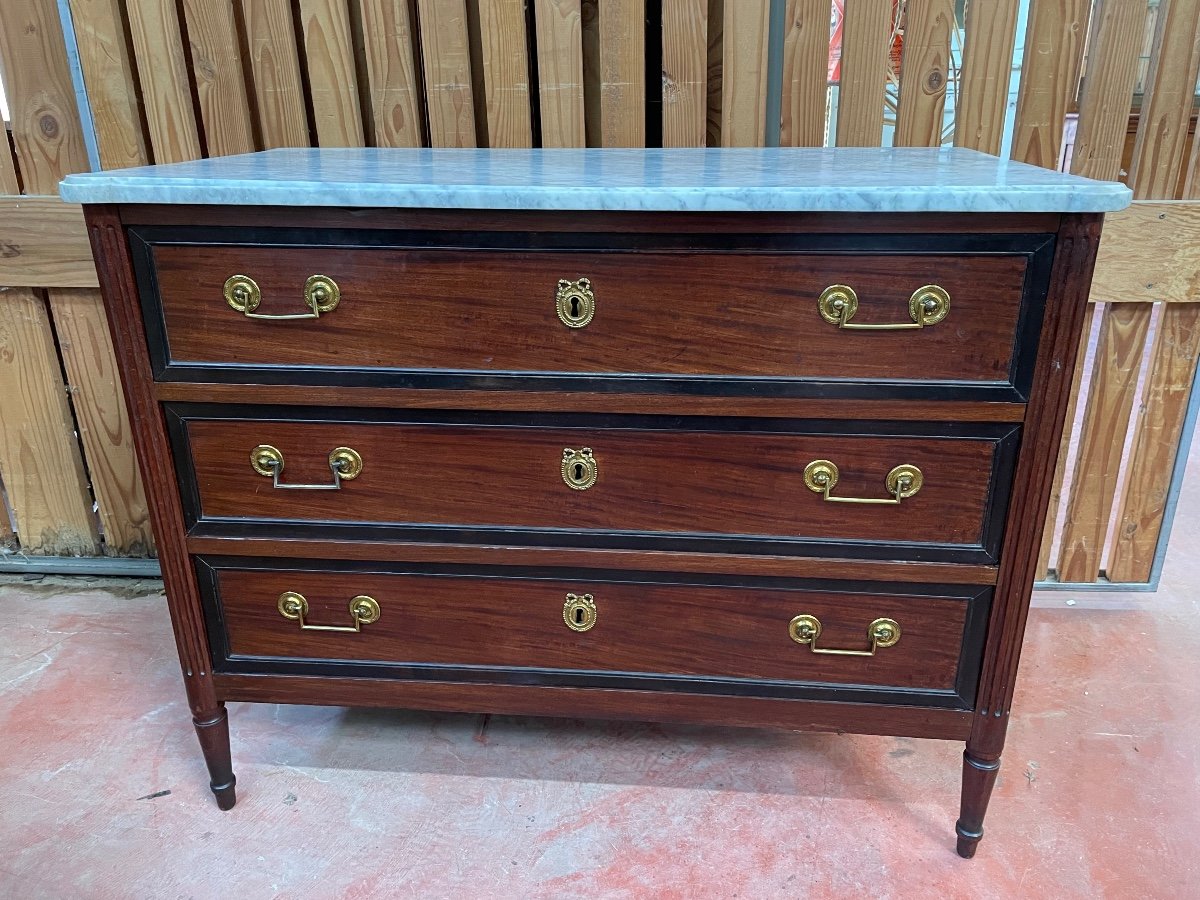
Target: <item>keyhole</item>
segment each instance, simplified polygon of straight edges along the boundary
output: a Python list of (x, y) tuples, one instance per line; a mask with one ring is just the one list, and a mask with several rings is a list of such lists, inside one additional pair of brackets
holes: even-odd
[(584, 470), (582, 464), (576, 463), (573, 470), (575, 480), (580, 482), (584, 480)]
[(577, 607), (574, 612), (575, 624), (582, 625), (584, 621), (584, 612), (581, 607)]
[(571, 306), (570, 313), (571, 318), (576, 319), (580, 318), (580, 307), (579, 298), (573, 295), (570, 299)]

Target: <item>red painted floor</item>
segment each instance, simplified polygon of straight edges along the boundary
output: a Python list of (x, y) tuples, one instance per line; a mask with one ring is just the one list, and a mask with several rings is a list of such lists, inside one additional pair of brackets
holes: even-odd
[(1200, 455), (1195, 452), (1162, 588), (1157, 594), (1037, 594), (1007, 751), (978, 856), (968, 863), (953, 853), (961, 745), (920, 740), (561, 720), (271, 706), (230, 705), (240, 803), (230, 814), (216, 810), (186, 708), (163, 598), (146, 582), (0, 581), (0, 897), (9, 898), (509, 898), (769, 898), (773, 897), (1200, 898), (1200, 618), (1193, 586), (1200, 582)]

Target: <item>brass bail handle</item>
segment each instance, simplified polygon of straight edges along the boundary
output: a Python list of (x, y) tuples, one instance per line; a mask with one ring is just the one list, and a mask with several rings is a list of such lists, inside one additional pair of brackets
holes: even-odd
[(822, 624), (816, 616), (805, 614), (797, 616), (790, 621), (788, 628), (789, 636), (798, 644), (807, 645), (813, 654), (868, 657), (876, 655), (877, 650), (894, 646), (898, 643), (901, 637), (901, 628), (895, 620), (883, 617), (877, 618), (868, 625), (867, 634), (870, 645), (868, 650), (817, 647), (817, 642), (822, 630)]
[(348, 626), (320, 625), (309, 624), (306, 620), (309, 610), (308, 602), (303, 595), (293, 591), (286, 591), (280, 595), (277, 604), (278, 611), (286, 619), (298, 621), (301, 630), (328, 632), (361, 632), (362, 626), (371, 624), (379, 620), (381, 613), (380, 605), (374, 598), (366, 595), (357, 595), (349, 601), (349, 610), (353, 624)]
[(839, 479), (839, 469), (833, 462), (823, 459), (811, 461), (805, 468), (803, 474), (805, 485), (812, 491), (822, 494), (822, 499), (828, 502), (879, 505), (899, 505), (902, 500), (916, 495), (923, 485), (923, 474), (919, 468), (910, 464), (902, 464), (895, 467), (885, 476), (885, 488), (891, 496), (887, 498), (834, 497), (830, 494)]
[(328, 462), (333, 478), (331, 483), (310, 484), (294, 483), (290, 484), (282, 483), (280, 479), (285, 463), (283, 453), (274, 446), (267, 444), (260, 444), (250, 452), (250, 462), (253, 469), (257, 474), (272, 478), (272, 486), (276, 489), (301, 490), (340, 490), (342, 482), (353, 480), (361, 474), (363, 467), (363, 462), (359, 453), (352, 448), (346, 447), (337, 447), (328, 454)]
[(835, 284), (826, 288), (818, 297), (818, 312), (825, 321), (847, 330), (869, 330), (880, 331), (920, 329), (943, 321), (948, 314), (950, 306), (950, 295), (943, 287), (934, 284), (924, 285), (912, 293), (908, 305), (911, 322), (876, 324), (851, 323), (859, 305), (857, 294), (849, 285)]
[(313, 275), (307, 278), (303, 292), (304, 303), (309, 309), (307, 313), (289, 314), (263, 314), (254, 312), (261, 303), (262, 294), (258, 284), (249, 276), (238, 274), (228, 278), (224, 284), (223, 293), (228, 306), (244, 314), (247, 318), (278, 321), (314, 319), (335, 309), (340, 301), (340, 289), (333, 279), (324, 275)]

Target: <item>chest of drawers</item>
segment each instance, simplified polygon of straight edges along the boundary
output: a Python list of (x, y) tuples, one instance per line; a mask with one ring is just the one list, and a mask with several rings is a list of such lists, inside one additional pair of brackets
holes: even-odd
[(958, 853), (973, 855), (1003, 745), (1023, 629), (1103, 211), (1128, 202), (1125, 188), (1040, 171), (964, 151), (646, 151), (278, 151), (193, 164), (70, 177), (62, 193), (85, 208), (137, 438), (188, 695), (219, 806), (235, 804), (225, 701), (291, 702), (645, 719), (906, 735), (966, 741)]

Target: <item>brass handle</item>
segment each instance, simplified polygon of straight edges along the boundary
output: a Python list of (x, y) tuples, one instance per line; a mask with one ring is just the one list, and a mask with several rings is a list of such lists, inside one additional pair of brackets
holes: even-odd
[(357, 595), (349, 601), (349, 610), (354, 624), (347, 626), (315, 625), (307, 623), (305, 619), (309, 611), (308, 603), (305, 597), (297, 592), (287, 591), (280, 595), (277, 605), (278, 610), (284, 618), (298, 621), (301, 629), (328, 632), (360, 632), (363, 625), (371, 624), (379, 620), (381, 613), (380, 604), (373, 598), (366, 595)]
[(818, 310), (824, 320), (843, 329), (856, 330), (904, 330), (917, 329), (937, 324), (947, 317), (950, 305), (950, 297), (947, 291), (938, 285), (925, 285), (914, 291), (909, 300), (909, 314), (912, 321), (905, 323), (875, 324), (857, 324), (850, 321), (859, 307), (856, 292), (847, 285), (835, 284), (826, 288), (818, 297)]
[(558, 281), (556, 297), (556, 309), (558, 317), (563, 324), (570, 328), (582, 328), (589, 324), (594, 315), (596, 304), (595, 297), (589, 278), (581, 278), (575, 281), (563, 279)]
[(894, 646), (901, 638), (901, 628), (895, 620), (888, 618), (876, 618), (866, 629), (871, 648), (864, 650), (855, 650), (824, 648), (817, 647), (816, 642), (822, 631), (822, 625), (817, 617), (807, 614), (795, 616), (788, 625), (788, 632), (792, 640), (802, 645), (807, 645), (814, 654), (821, 654), (845, 656), (874, 656), (878, 649)]
[(576, 490), (587, 490), (596, 483), (598, 476), (598, 465), (591, 448), (585, 447), (579, 450), (564, 447), (561, 468), (561, 473), (564, 483), (569, 487)]
[(306, 281), (303, 293), (305, 304), (310, 311), (302, 314), (261, 314), (254, 312), (261, 304), (261, 290), (253, 279), (245, 275), (233, 275), (224, 283), (223, 294), (229, 306), (252, 319), (277, 320), (298, 320), (319, 318), (320, 314), (331, 312), (340, 303), (340, 289), (333, 279), (323, 275), (312, 275)]
[(580, 595), (568, 592), (563, 608), (563, 619), (568, 628), (577, 632), (586, 632), (596, 625), (597, 615), (597, 610), (593, 595), (589, 593)]
[(829, 460), (819, 459), (811, 462), (805, 467), (803, 475), (806, 486), (811, 490), (823, 494), (823, 500), (830, 502), (883, 505), (899, 505), (902, 499), (915, 496), (923, 485), (923, 474), (919, 468), (910, 464), (902, 464), (893, 468), (885, 477), (885, 486), (891, 498), (870, 498), (836, 497), (830, 495), (839, 478), (839, 471), (837, 466)]
[(250, 462), (255, 472), (266, 477), (272, 477), (274, 489), (322, 490), (340, 490), (342, 482), (352, 480), (360, 474), (363, 468), (362, 458), (358, 452), (348, 447), (337, 447), (328, 454), (328, 461), (333, 477), (332, 483), (322, 484), (285, 484), (280, 482), (280, 476), (284, 469), (284, 457), (281, 451), (272, 445), (260, 444), (250, 452)]

